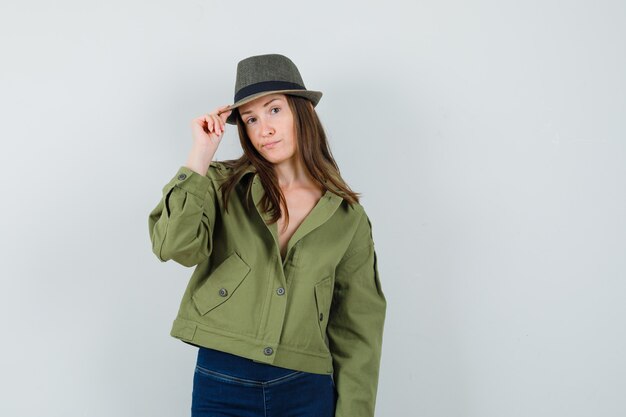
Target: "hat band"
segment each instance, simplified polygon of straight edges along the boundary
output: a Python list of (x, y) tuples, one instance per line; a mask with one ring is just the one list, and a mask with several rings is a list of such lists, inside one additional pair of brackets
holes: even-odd
[(234, 101), (237, 102), (245, 98), (254, 94), (266, 91), (281, 90), (306, 90), (306, 88), (296, 83), (289, 82), (285, 81), (265, 81), (252, 84), (241, 89), (236, 93)]

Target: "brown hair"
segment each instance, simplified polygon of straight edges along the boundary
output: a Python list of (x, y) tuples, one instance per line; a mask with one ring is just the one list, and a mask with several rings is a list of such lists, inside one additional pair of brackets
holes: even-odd
[[(286, 98), (293, 114), (296, 134), (296, 151), (312, 178), (325, 190), (329, 190), (342, 197), (350, 204), (358, 203), (360, 194), (352, 191), (342, 178), (338, 167), (331, 153), (322, 124), (311, 102), (305, 98), (287, 94)], [(237, 114), (237, 124), (240, 141), (244, 153), (239, 159), (222, 161), (222, 163), (233, 170), (232, 174), (221, 186), (225, 209), (228, 210), (228, 199), (234, 186), (243, 175), (243, 171), (251, 165), (255, 167), (262, 185), (266, 192), (260, 203), (264, 212), (272, 212), (270, 224), (277, 222), (281, 215), (281, 205), (286, 211), (285, 228), (289, 220), (289, 213), (284, 195), (280, 189), (272, 164), (261, 155), (252, 144), (246, 132), (246, 128), (238, 110), (234, 109)], [(248, 204), (251, 192), (251, 180), (246, 191), (246, 204)]]

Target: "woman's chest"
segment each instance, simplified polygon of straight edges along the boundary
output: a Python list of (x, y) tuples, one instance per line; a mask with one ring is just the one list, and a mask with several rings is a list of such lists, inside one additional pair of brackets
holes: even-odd
[(305, 189), (286, 192), (283, 190), (289, 212), (289, 222), (285, 228), (286, 218), (284, 209), (277, 223), (279, 244), (282, 259), (286, 257), (286, 251), (289, 241), (298, 228), (317, 204), (322, 196), (322, 190), (309, 190)]

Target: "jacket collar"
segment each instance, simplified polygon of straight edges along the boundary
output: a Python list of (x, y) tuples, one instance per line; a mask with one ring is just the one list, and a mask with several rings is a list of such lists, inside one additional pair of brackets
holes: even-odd
[(247, 174), (252, 173), (256, 174), (257, 171), (254, 165), (250, 164), (243, 172), (240, 178), (239, 177), (239, 181), (240, 183), (243, 179), (243, 178), (247, 176)]
[[(326, 190), (324, 194), (296, 230), (288, 242), (286, 259), (287, 259), (291, 248), (301, 239), (308, 234), (328, 221), (340, 206), (344, 199), (330, 190)], [(269, 213), (265, 213), (261, 210), (261, 206), (260, 202), (265, 192), (254, 166), (251, 165), (243, 171), (241, 178), (247, 175), (253, 173), (251, 191), (255, 207), (261, 216), (267, 224), (271, 217)], [(272, 234), (278, 247), (279, 247), (278, 238), (278, 231), (277, 222), (267, 226)]]

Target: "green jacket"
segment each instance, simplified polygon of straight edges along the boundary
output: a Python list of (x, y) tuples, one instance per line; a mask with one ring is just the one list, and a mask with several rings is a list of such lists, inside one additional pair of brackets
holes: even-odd
[[(378, 382), (386, 304), (379, 277), (370, 220), (361, 204), (350, 205), (341, 197), (328, 190), (291, 237), (284, 262), (280, 254), (276, 223), (268, 226), (269, 215), (262, 212), (260, 202), (264, 190), (253, 166), (249, 168), (231, 194), (227, 214), (223, 209), (222, 193), (219, 187), (232, 171), (221, 162), (213, 161), (205, 177), (183, 165), (163, 189), (161, 200), (149, 215), (149, 232), (154, 254), (163, 262), (171, 259), (182, 265), (195, 268), (185, 291), (170, 334), (186, 343), (221, 350), (267, 364), (307, 372), (332, 375), (337, 392), (336, 417), (373, 417), (374, 413)], [(246, 208), (244, 192), (248, 181), (252, 181), (252, 203)]]

